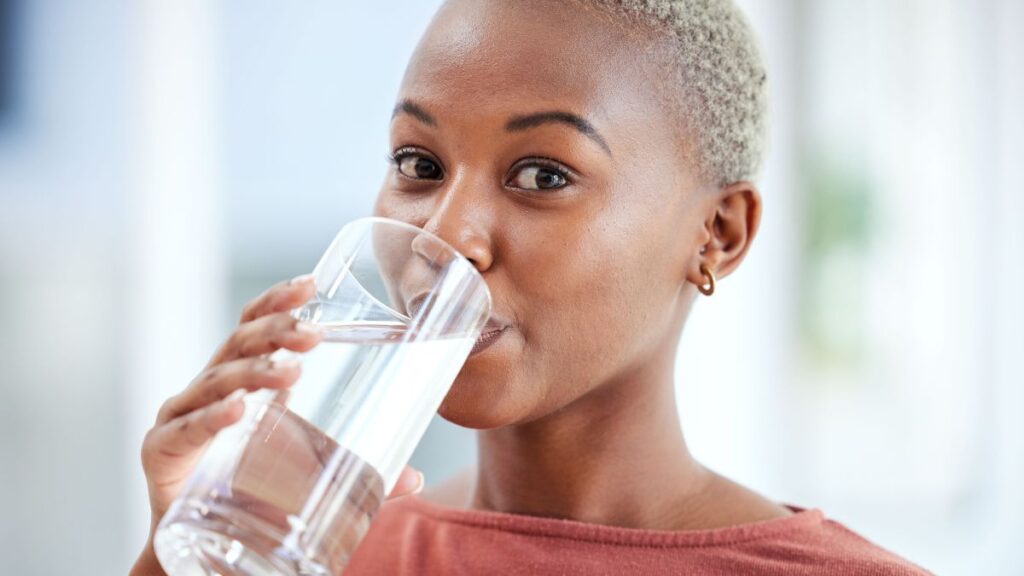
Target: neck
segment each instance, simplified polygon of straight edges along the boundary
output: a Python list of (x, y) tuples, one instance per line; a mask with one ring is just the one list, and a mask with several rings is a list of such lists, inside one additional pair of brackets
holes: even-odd
[(679, 422), (672, 379), (675, 345), (658, 361), (649, 363), (626, 379), (609, 382), (557, 412), (525, 424), (478, 432), (478, 469), (472, 504), (475, 508), (628, 527), (659, 529), (679, 529), (699, 508), (700, 497), (711, 481), (711, 474), (692, 457), (686, 445)]

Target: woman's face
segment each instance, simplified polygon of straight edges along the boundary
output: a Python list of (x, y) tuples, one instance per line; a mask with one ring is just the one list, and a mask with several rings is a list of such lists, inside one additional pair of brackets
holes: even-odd
[(557, 410), (595, 390), (624, 382), (667, 352), (671, 355), (693, 291), (684, 284), (703, 238), (706, 196), (680, 141), (679, 119), (666, 107), (656, 79), (666, 74), (644, 51), (658, 46), (652, 35), (622, 28), (602, 13), (559, 1), (500, 2), (453, 0), (443, 6), (409, 62), (389, 134), (394, 160), (376, 202), (375, 213), (419, 225), (438, 234), (471, 260), (485, 278), (494, 299), (492, 326), (504, 329), (489, 347), (470, 357), (439, 411), (446, 419), (468, 427), (487, 428), (532, 420)]

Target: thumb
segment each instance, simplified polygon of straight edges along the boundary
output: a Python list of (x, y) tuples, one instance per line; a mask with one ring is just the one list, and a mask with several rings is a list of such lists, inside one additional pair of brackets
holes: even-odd
[(390, 499), (406, 495), (419, 493), (424, 488), (424, 477), (422, 473), (406, 465), (388, 497)]

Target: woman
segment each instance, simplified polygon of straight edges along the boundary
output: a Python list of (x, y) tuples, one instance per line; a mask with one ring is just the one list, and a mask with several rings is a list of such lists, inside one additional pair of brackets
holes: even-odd
[[(920, 574), (923, 570), (865, 541), (816, 511), (782, 505), (706, 469), (689, 454), (678, 420), (672, 372), (679, 335), (698, 292), (708, 294), (741, 263), (758, 229), (762, 200), (753, 182), (764, 138), (766, 77), (749, 28), (729, 0), (449, 0), (436, 15), (410, 61), (391, 123), (392, 164), (375, 206), (375, 214), (409, 222), (435, 232), (471, 260), (487, 281), (495, 302), (492, 326), (481, 338), (490, 344), (470, 357), (438, 412), (456, 424), (479, 430), (479, 466), (431, 490), (386, 503), (345, 574)], [(235, 389), (290, 385), (298, 376), (296, 366), (267, 364), (260, 356), (280, 346), (304, 352), (319, 340), (286, 314), (312, 294), (308, 279), (273, 287), (246, 307), (241, 324), (191, 386), (165, 404), (142, 449), (155, 523), (177, 493), (209, 437), (242, 415)], [(416, 490), (423, 480), (408, 471), (392, 496)], [(141, 574), (159, 572), (148, 545), (136, 567)]]

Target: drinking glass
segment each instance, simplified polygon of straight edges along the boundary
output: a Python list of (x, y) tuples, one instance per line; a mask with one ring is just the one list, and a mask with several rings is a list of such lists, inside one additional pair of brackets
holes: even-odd
[(491, 298), (485, 282), (472, 264), (440, 238), (415, 226), (383, 218), (363, 218), (342, 228), (314, 270), (315, 296), (291, 313), (324, 332), (322, 342), (302, 355), (280, 349), (270, 357), (298, 357), (303, 371), (294, 386), (283, 390), (264, 389), (245, 395), (245, 413), (239, 422), (221, 431), (211, 442), (184, 489), (159, 523), (154, 542), (159, 561), (170, 575), (340, 575), (386, 495), (390, 491), (469, 354), (491, 312)]

